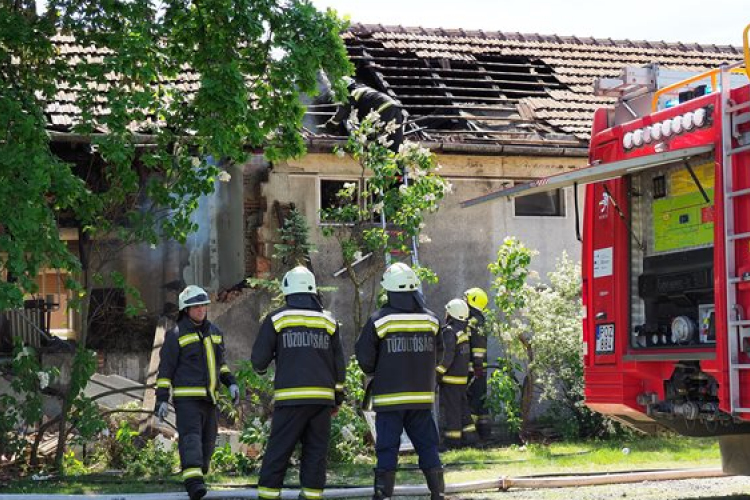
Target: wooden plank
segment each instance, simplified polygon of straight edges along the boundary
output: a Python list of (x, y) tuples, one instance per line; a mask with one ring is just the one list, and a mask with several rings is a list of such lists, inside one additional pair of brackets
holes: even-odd
[[(174, 326), (174, 322), (169, 318), (162, 316), (157, 323), (149, 367), (146, 380), (146, 389), (144, 393), (143, 400), (142, 409), (148, 411), (153, 411), (155, 404), (155, 386), (157, 377), (160, 358), (159, 353), (164, 341), (165, 333)], [(157, 422), (153, 415), (144, 413), (139, 425), (139, 432), (144, 433), (149, 427), (156, 426)], [(172, 416), (175, 413), (171, 412)], [(161, 427), (166, 428), (166, 426)]]

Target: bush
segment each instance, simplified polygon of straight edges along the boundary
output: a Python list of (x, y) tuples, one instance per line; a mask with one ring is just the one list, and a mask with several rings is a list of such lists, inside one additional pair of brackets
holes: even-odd
[(33, 348), (24, 346), (20, 337), (14, 337), (13, 357), (10, 368), (13, 377), (10, 386), (13, 392), (0, 396), (0, 463), (16, 462), (22, 465), (26, 463), (32, 437), (34, 437), (42, 421), (42, 393), (59, 375), (59, 371), (55, 368), (45, 370), (41, 367), (38, 354)]
[[(367, 439), (369, 431), (366, 421), (359, 411), (359, 403), (364, 396), (363, 381), (365, 377), (353, 356), (347, 365), (345, 386), (347, 391), (345, 401), (341, 406), (337, 415), (332, 419), (331, 440), (328, 457), (330, 462), (339, 463), (351, 463), (362, 462), (371, 452), (371, 446)], [(244, 362), (236, 373), (238, 383), (248, 390), (249, 398), (248, 406), (242, 426), (240, 441), (249, 446), (248, 463), (242, 465), (249, 470), (256, 468), (262, 460), (270, 433), (273, 402), (273, 374), (270, 370), (266, 375), (261, 376), (253, 371), (250, 363)]]
[(232, 452), (231, 447), (228, 443), (223, 446), (216, 448), (212, 457), (211, 466), (212, 473), (225, 474), (231, 474), (248, 475), (255, 469), (257, 462), (250, 457), (242, 453), (236, 452)]
[(364, 397), (364, 374), (361, 370), (354, 356), (352, 356), (347, 366), (346, 375), (346, 395), (345, 402), (341, 405), (337, 414), (332, 421), (331, 437), (328, 458), (331, 463), (360, 463), (367, 462), (372, 450), (372, 446), (368, 439), (369, 429), (366, 421), (359, 410), (359, 405)]
[(510, 432), (518, 433), (521, 429), (522, 422), (520, 401), (521, 387), (515, 374), (523, 370), (518, 363), (510, 359), (497, 358), (498, 368), (492, 372), (488, 380), (488, 393), (486, 401), (491, 414), (496, 418), (504, 420)]

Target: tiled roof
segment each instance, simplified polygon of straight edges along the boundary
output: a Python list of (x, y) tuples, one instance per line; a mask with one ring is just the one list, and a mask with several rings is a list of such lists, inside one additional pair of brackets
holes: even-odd
[[(593, 80), (600, 77), (616, 77), (624, 66), (654, 63), (673, 69), (702, 71), (742, 59), (741, 49), (728, 46), (585, 38), (568, 36), (396, 27), (356, 24), (342, 35), (348, 51), (357, 68), (357, 79), (386, 92), (401, 101), (409, 115), (411, 137), (446, 144), (510, 145), (584, 147), (589, 137), (590, 119), (596, 107), (612, 102), (609, 98), (593, 96)], [(46, 104), (46, 113), (50, 130), (68, 131), (80, 115), (76, 90), (60, 85), (54, 100)], [(70, 36), (57, 36), (53, 41), (60, 56), (70, 65), (103, 61), (106, 50), (79, 44)], [(199, 75), (187, 67), (168, 83), (189, 99), (199, 88)], [(106, 94), (117, 80), (117, 75), (108, 74), (108, 83), (97, 87), (97, 114), (108, 114)], [(324, 106), (310, 112), (323, 121), (333, 108)], [(138, 130), (143, 125), (134, 123), (131, 128)]]
[[(68, 132), (77, 122), (80, 118), (81, 110), (78, 105), (79, 93), (75, 88), (69, 88), (66, 83), (58, 83), (57, 92), (54, 99), (46, 104), (45, 111), (50, 129), (62, 132)], [(100, 64), (104, 62), (104, 58), (111, 50), (81, 45), (73, 37), (65, 35), (57, 35), (51, 39), (59, 57), (72, 67), (81, 64)], [(199, 74), (186, 67), (174, 79), (162, 80), (164, 84), (179, 91), (190, 99), (199, 87)], [(120, 77), (112, 73), (104, 75), (108, 83), (101, 83), (95, 88), (96, 94), (95, 99), (96, 107), (93, 111), (95, 116), (101, 116), (109, 113), (107, 102), (107, 93), (116, 87)], [(143, 130), (145, 123), (132, 123), (129, 127), (135, 131)]]
[(586, 38), (550, 35), (397, 27), (356, 24), (343, 35), (349, 53), (357, 68), (357, 79), (388, 93), (399, 100), (408, 112), (416, 134), (427, 140), (470, 142), (474, 141), (521, 144), (558, 144), (576, 142), (584, 146), (589, 137), (590, 121), (595, 108), (613, 102), (609, 98), (593, 96), (593, 81), (601, 77), (617, 77), (624, 66), (640, 66), (652, 63), (671, 69), (700, 72), (716, 67), (723, 62), (735, 62), (742, 58), (741, 49), (729, 46)]

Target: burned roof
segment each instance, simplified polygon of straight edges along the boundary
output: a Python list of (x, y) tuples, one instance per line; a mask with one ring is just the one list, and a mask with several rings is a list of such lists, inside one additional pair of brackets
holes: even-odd
[(342, 37), (357, 69), (356, 78), (400, 101), (409, 115), (406, 133), (422, 140), (436, 142), (564, 146), (585, 147), (590, 137), (590, 122), (595, 109), (613, 102), (611, 98), (594, 96), (593, 81), (601, 77), (617, 77), (625, 66), (640, 66), (656, 63), (663, 67), (677, 70), (701, 72), (742, 58), (742, 49), (728, 46), (585, 38), (569, 36), (397, 27), (355, 24)]

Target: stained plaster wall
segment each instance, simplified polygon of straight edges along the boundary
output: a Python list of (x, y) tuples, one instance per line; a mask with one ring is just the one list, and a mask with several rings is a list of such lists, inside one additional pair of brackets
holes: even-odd
[[(428, 217), (425, 233), (432, 241), (419, 245), (420, 262), (430, 267), (440, 276), (440, 283), (425, 287), (428, 305), (442, 316), (444, 303), (473, 285), (488, 289), (491, 279), (486, 265), (495, 259), (497, 249), (506, 236), (516, 236), (528, 246), (540, 252), (531, 265), (544, 278), (564, 249), (573, 259), (580, 259), (580, 244), (576, 241), (572, 189), (565, 189), (566, 215), (562, 217), (514, 217), (513, 202), (502, 199), (464, 209), (459, 206), (460, 202), (498, 189), (507, 183), (556, 174), (585, 165), (585, 158), (494, 157), (442, 155), (438, 158), (442, 167), (440, 174), (453, 183), (453, 193), (442, 202), (440, 210)], [(342, 264), (336, 240), (323, 238), (318, 221), (319, 179), (350, 179), (359, 175), (359, 166), (349, 159), (329, 154), (310, 154), (300, 159), (274, 165), (263, 192), (270, 204), (274, 199), (284, 203), (293, 202), (306, 217), (311, 227), (311, 237), (318, 250), (313, 256), (313, 267), (320, 284), (339, 287), (336, 292), (327, 294), (326, 305), (344, 324), (345, 349), (350, 353), (356, 334), (351, 321), (352, 291), (345, 277), (333, 278), (333, 273), (341, 268)], [(275, 224), (267, 222), (262, 229), (262, 240), (268, 242), (275, 238)], [(496, 356), (496, 348), (489, 353)]]

